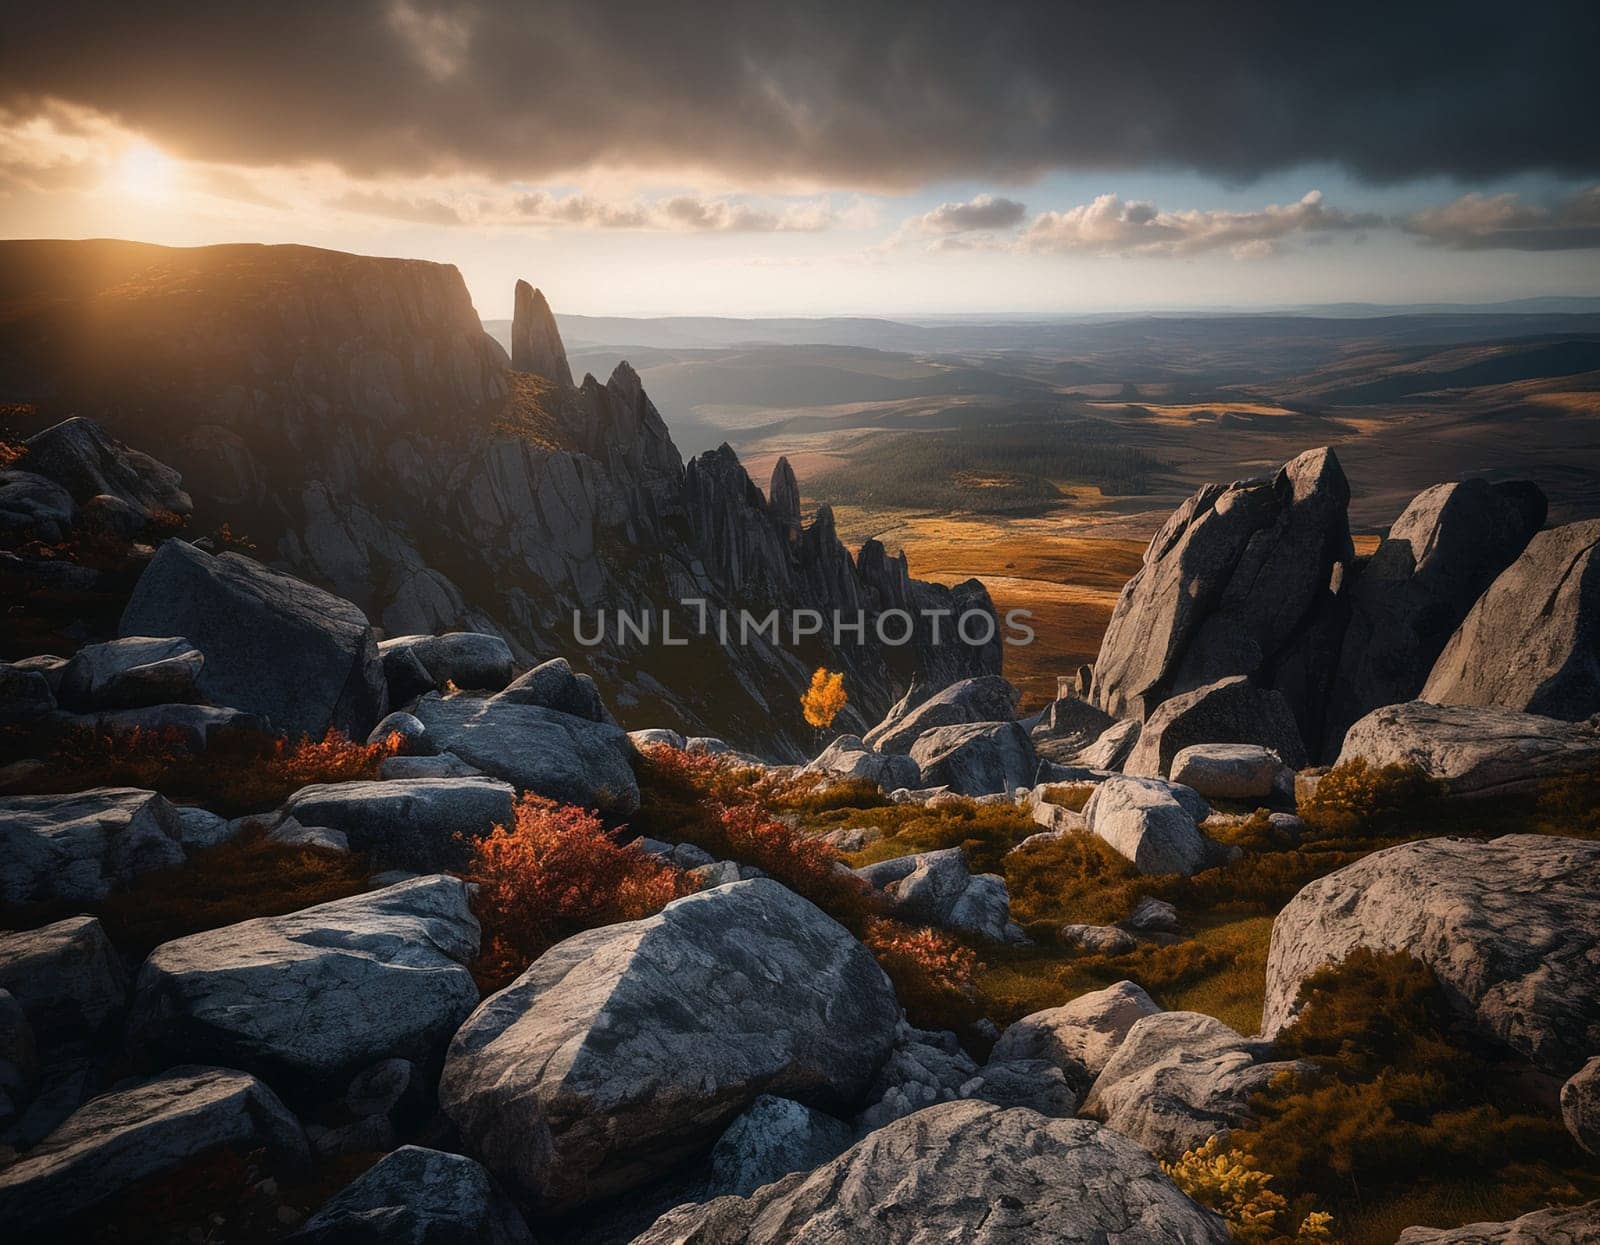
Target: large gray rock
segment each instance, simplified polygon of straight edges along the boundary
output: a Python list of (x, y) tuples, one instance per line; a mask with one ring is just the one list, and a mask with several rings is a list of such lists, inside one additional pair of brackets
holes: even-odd
[(196, 704), (179, 703), (152, 705), (140, 708), (101, 711), (70, 717), (70, 723), (106, 734), (125, 735), (137, 730), (152, 735), (176, 734), (187, 748), (196, 753), (205, 751), (219, 735), (235, 732), (248, 732), (259, 735), (265, 728), (264, 719), (238, 709)]
[(1009, 895), (1004, 879), (993, 874), (973, 875), (969, 872), (964, 850), (960, 846), (895, 858), (862, 867), (854, 872), (887, 901), (892, 912), (902, 920), (969, 932), (998, 941), (1017, 943), (1025, 940), (1021, 930), (1009, 920)]
[(332, 1198), (288, 1239), (308, 1245), (457, 1245), (533, 1245), (533, 1237), (514, 1204), (480, 1165), (465, 1156), (407, 1145), (387, 1155)]
[(923, 693), (916, 687), (897, 703), (887, 716), (864, 737), (865, 746), (882, 753), (907, 753), (920, 736), (935, 728), (972, 723), (1009, 721), (1015, 719), (1019, 694), (1014, 686), (998, 675), (985, 675), (956, 682), (923, 699), (911, 700)]
[(430, 694), (417, 703), (416, 714), (437, 746), (487, 774), (505, 780), (518, 789), (562, 802), (626, 814), (638, 808), (639, 792), (631, 765), (632, 743), (620, 727), (541, 707), (498, 698), (440, 697)]
[(440, 1088), (440, 1102), (472, 1153), (548, 1211), (618, 1195), (710, 1147), (729, 1122), (765, 1092), (823, 1108), (849, 1108), (860, 1098), (893, 1042), (898, 1010), (890, 984), (866, 948), (822, 912), (778, 883), (762, 879), (736, 883), (678, 900), (652, 918), (590, 930), (556, 945), (510, 986), (484, 1002), (452, 1040)]
[(1062, 1069), (1078, 1093), (1085, 1093), (1138, 1020), (1162, 1011), (1142, 988), (1129, 980), (1079, 997), (1063, 1005), (1030, 1014), (1004, 1029), (991, 1054), (993, 1060), (1045, 1060)]
[(1348, 611), (1324, 734), (1324, 752), (1336, 752), (1348, 727), (1374, 708), (1416, 699), (1448, 640), (1486, 589), (1523, 551), (1545, 520), (1544, 494), (1526, 482), (1497, 485), (1474, 479), (1434, 486), (1417, 495), (1398, 518), (1345, 595)]
[(0, 987), (9, 992), (21, 1007), (36, 1037), (54, 1044), (90, 1039), (120, 1018), (126, 1005), (129, 984), (122, 962), (96, 917), (76, 916), (36, 929), (0, 935)]
[(1048, 706), (1037, 723), (1030, 728), (1030, 735), (1039, 754), (1061, 762), (1071, 761), (1083, 750), (1091, 745), (1116, 724), (1114, 719), (1089, 701), (1075, 696), (1057, 698)]
[(1262, 1032), (1272, 1037), (1294, 1019), (1300, 983), (1320, 968), (1337, 963), (1356, 947), (1411, 954), (1432, 968), (1449, 995), (1481, 1032), (1513, 1048), (1542, 1068), (1563, 1078), (1578, 1069), (1600, 1045), (1600, 993), (1593, 988), (1600, 970), (1600, 842), (1536, 835), (1509, 835), (1487, 842), (1438, 837), (1381, 850), (1304, 887), (1273, 921)]
[(1575, 1207), (1554, 1207), (1533, 1212), (1507, 1222), (1483, 1222), (1447, 1229), (1420, 1227), (1407, 1228), (1397, 1239), (1396, 1245), (1600, 1245), (1600, 1200)]
[(1293, 772), (1273, 750), (1256, 744), (1195, 744), (1182, 750), (1174, 757), (1170, 767), (1171, 781), (1191, 788), (1207, 799), (1249, 800), (1266, 798), (1275, 794), (1293, 791)]
[(1360, 758), (1375, 767), (1396, 764), (1416, 767), (1457, 796), (1494, 795), (1533, 789), (1548, 779), (1589, 772), (1600, 762), (1600, 723), (1593, 721), (1575, 723), (1510, 710), (1485, 707), (1443, 706), (1417, 701), (1376, 709), (1350, 727), (1337, 761), (1341, 764)]
[(111, 437), (98, 423), (74, 416), (27, 439), (26, 470), (47, 477), (66, 489), (81, 506), (98, 497), (112, 497), (139, 511), (147, 520), (167, 514), (182, 516), (192, 512), (192, 500), (181, 488), (181, 476), (169, 467)]
[(1173, 514), (1147, 547), (1142, 568), (1122, 590), (1094, 665), (1094, 702), (1117, 718), (1147, 718), (1163, 701), (1231, 676), (1251, 676), (1264, 682), (1276, 671), (1315, 612), (1324, 607), (1334, 569), (1353, 557), (1346, 512), (1350, 489), (1334, 453), (1326, 448), (1307, 451), (1283, 466), (1273, 478), (1202, 487)]
[(1237, 675), (1167, 699), (1150, 715), (1123, 766), (1125, 774), (1167, 778), (1174, 758), (1184, 749), (1201, 744), (1252, 744), (1274, 750), (1283, 762), (1296, 770), (1307, 764), (1307, 754), (1288, 701), (1276, 690), (1262, 688)]
[(1069, 758), (1071, 763), (1096, 770), (1117, 770), (1121, 768), (1136, 745), (1142, 730), (1142, 723), (1137, 720), (1130, 719), (1106, 728), (1089, 744), (1079, 750)]
[(0, 895), (8, 902), (94, 902), (130, 884), (140, 874), (182, 864), (181, 826), (175, 808), (156, 792), (130, 788), (97, 788), (69, 795), (18, 796), (0, 799), (0, 856), (6, 863), (0, 875)]
[(633, 1242), (637, 1245), (818, 1245), (844, 1241), (857, 1245), (922, 1245), (929, 1242), (1051, 1242), (1060, 1245), (1224, 1245), (1229, 1231), (1219, 1217), (1195, 1204), (1171, 1183), (1154, 1159), (1125, 1138), (1088, 1120), (1051, 1119), (1031, 1110), (956, 1101), (917, 1112), (872, 1133), (836, 1159), (811, 1173), (795, 1173), (744, 1198), (724, 1198), (672, 1210)]
[(1191, 789), (1154, 779), (1131, 778), (1117, 774), (1099, 783), (1082, 812), (1089, 831), (1104, 840), (1145, 874), (1177, 874), (1191, 875), (1215, 863), (1215, 848), (1197, 826), (1209, 814), (1209, 807)]
[(1419, 695), (1422, 700), (1444, 704), (1500, 707), (1568, 720), (1583, 719), (1600, 711), (1600, 518), (1546, 530), (1533, 537), (1523, 554), (1495, 580), (1467, 615), (1438, 658)]
[(497, 825), (510, 825), (514, 818), (515, 793), (508, 783), (485, 777), (449, 777), (445, 778), (405, 778), (312, 785), (295, 792), (284, 805), (284, 813), (306, 826), (326, 827), (344, 833), (351, 848), (366, 853), (376, 869), (405, 868), (424, 870), (461, 867), (470, 851), (470, 841), (488, 834)]
[(947, 786), (956, 793), (972, 796), (1005, 793), (1034, 784), (1037, 762), (1028, 733), (1014, 721), (990, 723), (974, 723), (935, 728), (919, 736), (910, 748), (910, 758), (920, 767), (922, 787)]
[(803, 768), (802, 773), (819, 774), (870, 781), (886, 792), (918, 786), (921, 780), (920, 768), (909, 757), (892, 753), (880, 753), (870, 750), (859, 736), (847, 734), (839, 736)]
[(0, 1218), (11, 1232), (38, 1231), (93, 1210), (97, 1205), (139, 1181), (174, 1174), (192, 1160), (225, 1146), (241, 1156), (265, 1149), (272, 1168), (297, 1175), (310, 1164), (307, 1142), (299, 1124), (267, 1086), (243, 1072), (211, 1067), (182, 1066), (87, 1102), (18, 1162), (0, 1171)]
[[(513, 655), (505, 640), (498, 635), (470, 632), (458, 632), (439, 635), (416, 635), (395, 637), (378, 643), (393, 703), (402, 703), (427, 690), (443, 690), (448, 682), (464, 689), (498, 691), (511, 682), (514, 665)], [(419, 665), (426, 678), (425, 686), (414, 686), (415, 670)]]
[(1301, 1062), (1268, 1060), (1270, 1045), (1244, 1037), (1216, 1018), (1193, 1012), (1160, 1012), (1137, 1020), (1095, 1080), (1082, 1112), (1129, 1136), (1160, 1157), (1170, 1161), (1250, 1119), (1250, 1099), (1281, 1073), (1310, 1074), (1312, 1066)]
[(362, 611), (349, 602), (234, 552), (213, 557), (180, 540), (166, 540), (139, 579), (120, 622), (121, 636), (185, 636), (206, 658), (197, 685), (209, 703), (237, 708), (265, 719), (276, 731), (319, 739), (332, 727), (355, 739), (363, 739), (387, 709), (387, 691), (375, 636)]
[(477, 1002), (477, 989), (466, 966), (478, 950), (479, 927), (469, 908), (466, 883), (451, 877), (432, 875), (281, 916), (261, 918), (167, 942), (153, 951), (138, 974), (129, 1026), (130, 1043), (172, 1059), (218, 1059), (296, 1085), (336, 1084), (383, 1058), (400, 1057), (424, 1063), (436, 1055)]
[(574, 672), (566, 658), (554, 658), (532, 669), (508, 685), (492, 699), (501, 702), (537, 706), (598, 723), (615, 724), (591, 676)]
[(1564, 1122), (1573, 1138), (1589, 1153), (1600, 1157), (1600, 1055), (1591, 1058), (1563, 1084), (1560, 1094), (1560, 1103)]
[(77, 518), (77, 508), (69, 492), (48, 478), (28, 471), (0, 470), (0, 531), (18, 540), (38, 540), (53, 544), (63, 541)]
[(116, 640), (82, 647), (67, 663), (56, 693), (62, 708), (78, 711), (137, 708), (154, 705), (192, 702), (199, 697), (199, 681), (205, 658), (184, 638), (131, 636)]
[(712, 1196), (731, 1195), (744, 1196), (792, 1172), (808, 1172), (841, 1154), (854, 1141), (851, 1127), (842, 1121), (787, 1098), (763, 1095), (731, 1123), (711, 1151), (709, 1185)]

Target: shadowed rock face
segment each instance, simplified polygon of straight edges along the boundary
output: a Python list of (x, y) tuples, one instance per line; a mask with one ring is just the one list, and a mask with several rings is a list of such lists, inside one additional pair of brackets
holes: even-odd
[(701, 1245), (821, 1245), (825, 1242), (870, 1242), (874, 1245), (906, 1245), (933, 1240), (987, 1242), (1051, 1241), (1069, 1245), (1127, 1245), (1154, 1240), (1179, 1245), (1222, 1245), (1229, 1237), (1223, 1221), (1179, 1192), (1148, 1153), (1131, 1141), (1088, 1120), (1048, 1118), (1032, 1110), (953, 1101), (908, 1115), (874, 1132), (833, 1161), (812, 1172), (792, 1174), (743, 1198), (727, 1197), (670, 1211), (632, 1245), (664, 1245), (691, 1240)]
[(1264, 685), (1294, 689), (1290, 704), (1302, 726), (1320, 722), (1326, 694), (1326, 646), (1307, 644), (1307, 634), (1330, 602), (1334, 572), (1354, 557), (1346, 517), (1350, 488), (1333, 450), (1318, 448), (1292, 459), (1272, 479), (1203, 487), (1172, 515), (1147, 548), (1143, 567), (1122, 591), (1095, 664), (1094, 702), (1115, 717), (1144, 719), (1167, 698), (1231, 676), (1245, 675)]
[(572, 386), (573, 378), (554, 316), (542, 292), (523, 280), (518, 280), (515, 287), (511, 366), (514, 370), (534, 374), (561, 385)]

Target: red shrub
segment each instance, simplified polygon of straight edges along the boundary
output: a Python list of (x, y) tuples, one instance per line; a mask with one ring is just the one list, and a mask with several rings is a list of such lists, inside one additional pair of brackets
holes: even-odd
[(618, 845), (594, 813), (529, 794), (518, 803), (513, 826), (500, 826), (473, 844), (467, 877), (479, 887), (474, 906), (483, 928), (483, 949), (479, 966), (480, 982), (497, 988), (557, 941), (582, 930), (651, 915), (690, 890), (681, 871), (658, 861), (634, 845)]
[(804, 835), (773, 819), (759, 804), (745, 803), (721, 811), (720, 820), (722, 835), (719, 853), (761, 869), (857, 932), (867, 917), (868, 889), (864, 882), (838, 868), (838, 856), (832, 847), (817, 837)]
[(898, 998), (913, 1023), (927, 1027), (961, 1029), (979, 1016), (976, 977), (982, 966), (973, 950), (948, 935), (930, 928), (913, 928), (891, 919), (876, 917), (866, 920), (863, 938), (894, 985)]

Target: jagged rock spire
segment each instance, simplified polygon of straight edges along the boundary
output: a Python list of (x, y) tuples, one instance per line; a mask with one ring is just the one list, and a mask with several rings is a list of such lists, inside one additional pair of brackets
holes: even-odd
[(791, 541), (797, 539), (801, 526), (800, 498), (796, 476), (786, 457), (780, 457), (774, 467), (768, 492), (769, 513), (774, 521), (788, 536)]
[(518, 280), (515, 287), (514, 314), (512, 333), (512, 369), (532, 373), (566, 386), (573, 385), (573, 378), (555, 319), (543, 294), (524, 280)]

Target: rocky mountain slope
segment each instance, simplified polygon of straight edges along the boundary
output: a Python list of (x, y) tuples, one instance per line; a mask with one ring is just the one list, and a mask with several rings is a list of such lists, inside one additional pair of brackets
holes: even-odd
[[(768, 501), (725, 446), (685, 465), (636, 374), (624, 363), (606, 380), (572, 379), (554, 319), (540, 292), (518, 283), (512, 358), (484, 333), (458, 272), (448, 265), (350, 255), (295, 246), (219, 246), (183, 250), (99, 241), (0, 243), (0, 393), (15, 431), (29, 432), (71, 415), (87, 415), (179, 470), (195, 504), (190, 536), (221, 526), (255, 544), (255, 555), (333, 590), (391, 636), (463, 629), (502, 635), (523, 663), (560, 654), (603, 678), (623, 716), (723, 734), (775, 755), (793, 757), (809, 739), (796, 698), (815, 665), (845, 669), (854, 705), (842, 724), (864, 730), (915, 678), (928, 687), (1001, 668), (999, 644), (934, 643), (925, 619), (909, 646), (879, 644), (871, 622), (886, 608), (992, 609), (976, 582), (950, 590), (910, 579), (905, 564), (871, 542), (855, 557), (839, 542), (826, 508), (804, 523), (792, 474), (780, 463)], [(719, 611), (835, 612), (866, 615), (866, 643), (824, 634), (794, 643), (716, 634)], [(659, 643), (660, 610), (673, 607), (678, 637), (702, 616), (681, 600), (702, 600), (713, 624), (682, 647)], [(656, 615), (651, 643), (618, 635), (614, 611)], [(592, 648), (575, 640), (574, 610), (591, 636), (604, 610), (606, 637)]]

